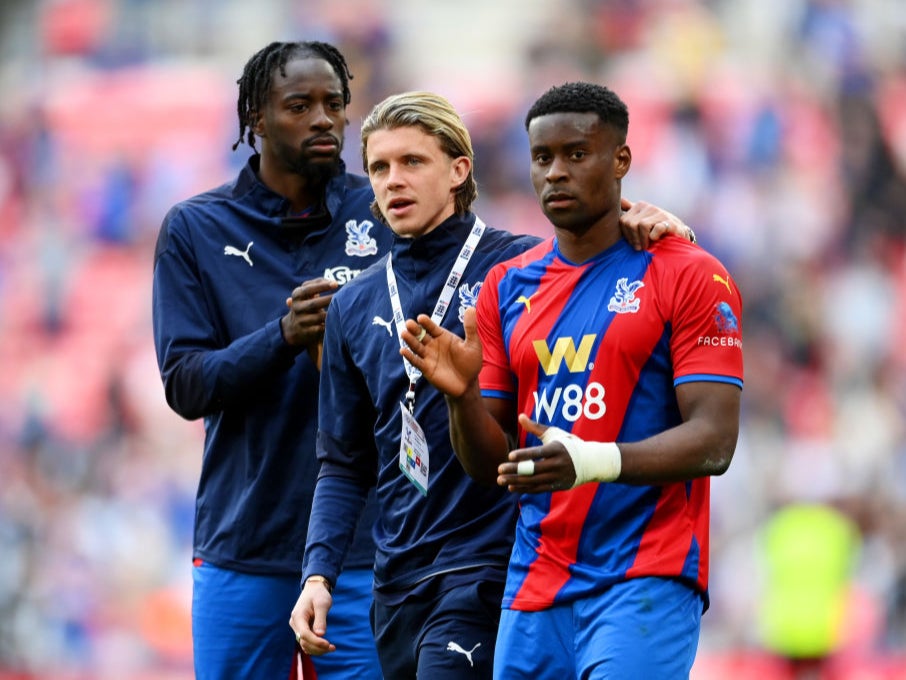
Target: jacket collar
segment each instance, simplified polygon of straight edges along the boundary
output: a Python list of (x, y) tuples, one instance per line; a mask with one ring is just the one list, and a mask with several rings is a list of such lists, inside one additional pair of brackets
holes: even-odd
[(470, 234), (476, 218), (474, 213), (469, 212), (461, 216), (455, 214), (423, 236), (412, 238), (405, 238), (394, 235), (391, 251), (394, 269), (419, 277), (429, 275), (431, 271), (436, 269), (446, 278), (463, 244)]
[[(236, 192), (238, 196), (251, 192), (266, 214), (272, 217), (285, 217), (289, 211), (289, 202), (286, 198), (267, 187), (260, 179), (258, 173), (260, 165), (260, 154), (253, 154), (248, 159), (240, 172), (236, 182)], [(314, 212), (328, 215), (328, 223), (330, 213), (335, 212), (345, 196), (345, 188), (347, 175), (345, 162), (341, 159), (339, 173), (328, 181), (326, 186), (324, 199), (320, 210)]]

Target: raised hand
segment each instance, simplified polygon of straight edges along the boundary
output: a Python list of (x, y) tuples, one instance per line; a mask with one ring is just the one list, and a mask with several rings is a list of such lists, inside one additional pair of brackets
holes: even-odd
[(434, 323), (428, 315), (419, 315), (416, 320), (408, 319), (401, 336), (407, 347), (401, 349), (401, 354), (414, 366), (420, 370), (425, 378), (440, 391), (452, 397), (460, 397), (476, 381), (482, 365), (482, 349), (477, 330), (476, 314), (474, 308), (465, 310), (464, 319), (465, 340)]

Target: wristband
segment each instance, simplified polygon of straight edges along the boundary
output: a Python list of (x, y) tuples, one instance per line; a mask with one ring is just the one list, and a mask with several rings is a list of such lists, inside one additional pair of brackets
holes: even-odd
[(621, 453), (616, 443), (610, 442), (587, 442), (556, 427), (550, 427), (540, 436), (544, 445), (554, 441), (560, 442), (566, 449), (573, 463), (576, 474), (576, 479), (572, 488), (588, 482), (612, 482), (619, 477), (621, 470)]
[(329, 580), (325, 576), (319, 575), (313, 575), (308, 577), (305, 581), (306, 585), (310, 582), (322, 583), (329, 593), (332, 593), (333, 587)]

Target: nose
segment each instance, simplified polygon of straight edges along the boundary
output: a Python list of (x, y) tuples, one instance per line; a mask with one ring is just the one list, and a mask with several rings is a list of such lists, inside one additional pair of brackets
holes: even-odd
[(322, 105), (313, 106), (312, 115), (312, 127), (323, 130), (327, 130), (333, 127), (334, 121), (327, 107)]
[(395, 188), (403, 185), (403, 176), (401, 167), (398, 163), (391, 162), (388, 167), (386, 178), (386, 184), (388, 188)]
[(554, 157), (549, 164), (545, 173), (545, 179), (549, 182), (555, 182), (564, 178), (567, 176), (566, 168), (566, 164), (564, 160), (557, 157)]

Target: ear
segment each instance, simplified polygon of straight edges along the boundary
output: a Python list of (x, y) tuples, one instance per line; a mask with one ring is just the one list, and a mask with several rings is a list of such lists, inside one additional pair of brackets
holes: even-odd
[(621, 144), (616, 150), (614, 156), (614, 173), (616, 179), (622, 179), (628, 172), (631, 165), (632, 156), (630, 147), (626, 144)]
[(249, 114), (250, 121), (249, 126), (258, 137), (265, 137), (264, 130), (263, 116), (257, 111), (250, 111)]
[(467, 156), (460, 156), (452, 160), (451, 165), (451, 182), (453, 186), (458, 188), (467, 178), (472, 168), (472, 162)]

